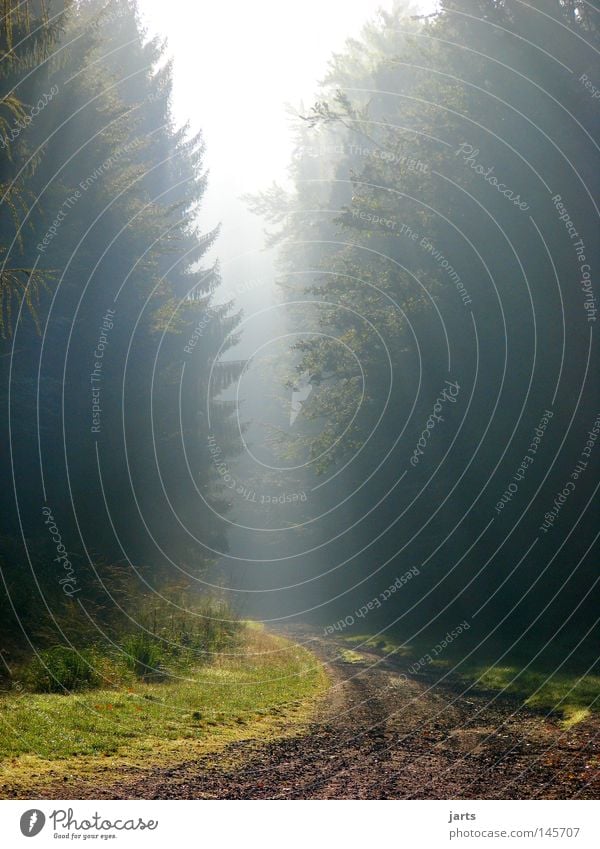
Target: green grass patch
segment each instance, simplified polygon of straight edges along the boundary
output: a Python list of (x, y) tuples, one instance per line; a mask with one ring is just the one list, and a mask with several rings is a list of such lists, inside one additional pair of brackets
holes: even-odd
[(466, 683), (471, 683), (480, 679), (476, 688), (495, 691), (504, 691), (522, 698), (524, 703), (534, 708), (556, 712), (562, 715), (565, 726), (570, 727), (587, 718), (591, 713), (600, 711), (600, 675), (586, 675), (582, 677), (575, 672), (558, 673), (554, 674), (549, 671), (522, 669), (516, 665), (487, 667), (482, 665), (460, 669), (460, 678)]
[(360, 635), (352, 635), (344, 637), (344, 641), (351, 645), (358, 646), (359, 648), (372, 649), (389, 654), (410, 655), (411, 651), (410, 647), (404, 646), (387, 636), (381, 635), (374, 636), (366, 634)]
[(344, 662), (353, 664), (358, 663), (362, 663), (369, 660), (366, 656), (354, 650), (348, 649), (342, 649), (339, 654), (339, 658)]
[(101, 685), (103, 676), (101, 671), (103, 659), (99, 652), (92, 648), (82, 648), (77, 651), (67, 646), (56, 646), (50, 649), (40, 652), (23, 670), (22, 678), (31, 690), (50, 693), (62, 693), (93, 688)]
[[(460, 664), (460, 646), (458, 641), (437, 657), (433, 658), (422, 667), (423, 671), (451, 672), (450, 678), (458, 679), (464, 686), (475, 684), (475, 690), (498, 692), (502, 691), (521, 698), (523, 703), (533, 708), (558, 713), (561, 717), (564, 728), (570, 728), (600, 711), (600, 675), (581, 675), (574, 666), (553, 674), (550, 657), (545, 659), (545, 668), (524, 669), (527, 660), (513, 658), (512, 662), (501, 666), (491, 666), (482, 660), (475, 663)], [(395, 640), (393, 636), (361, 634), (344, 636), (343, 641), (357, 649), (373, 649), (381, 653), (397, 655), (408, 666), (431, 652), (431, 645), (424, 642), (407, 645)]]
[(320, 662), (307, 650), (258, 629), (243, 629), (237, 651), (219, 654), (210, 665), (197, 666), (179, 679), (157, 682), (134, 678), (127, 688), (88, 690), (69, 695), (13, 693), (0, 697), (0, 787), (5, 795), (8, 788), (27, 787), (29, 792), (62, 775), (94, 775), (108, 769), (107, 779), (115, 779), (114, 770), (121, 767), (140, 768), (186, 759), (196, 753), (218, 750), (234, 740), (285, 736), (307, 720), (319, 696), (328, 687), (328, 679)]
[(101, 645), (77, 643), (77, 649), (67, 645), (59, 645), (40, 650), (36, 655), (13, 670), (12, 679), (26, 689), (34, 692), (66, 694), (96, 688), (125, 687), (138, 680), (158, 682), (182, 675), (201, 664), (211, 662), (212, 657), (225, 650), (233, 649), (238, 641), (240, 631), (249, 627), (235, 619), (228, 607), (217, 599), (208, 598), (195, 602), (193, 609), (175, 611), (165, 601), (142, 604), (137, 614), (140, 627), (136, 632), (115, 635), (112, 643)]

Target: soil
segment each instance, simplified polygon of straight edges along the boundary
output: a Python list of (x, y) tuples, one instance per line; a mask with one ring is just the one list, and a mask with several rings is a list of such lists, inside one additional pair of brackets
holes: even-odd
[(140, 778), (124, 777), (102, 788), (86, 790), (62, 782), (50, 798), (169, 799), (598, 799), (600, 788), (600, 720), (596, 715), (566, 730), (559, 717), (526, 708), (515, 698), (465, 689), (458, 681), (443, 680), (429, 669), (415, 675), (406, 675), (406, 660), (380, 651), (360, 649), (360, 660), (347, 653), (347, 647), (333, 638), (324, 639), (309, 629), (296, 628), (286, 634), (311, 648), (327, 665), (334, 682), (310, 727), (294, 737), (268, 743), (246, 742), (229, 745), (215, 764), (215, 756), (150, 771)]

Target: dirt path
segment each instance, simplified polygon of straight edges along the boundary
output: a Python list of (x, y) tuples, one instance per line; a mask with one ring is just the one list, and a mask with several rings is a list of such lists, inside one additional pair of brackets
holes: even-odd
[[(466, 694), (454, 683), (439, 684), (426, 675), (404, 677), (402, 660), (361, 651), (362, 661), (350, 663), (339, 658), (342, 646), (333, 639), (325, 640), (302, 628), (288, 634), (312, 648), (328, 665), (335, 683), (311, 729), (303, 735), (264, 745), (248, 742), (228, 747), (219, 767), (208, 759), (153, 771), (140, 779), (118, 781), (98, 793), (102, 798), (363, 799), (599, 798), (600, 786), (600, 720), (590, 719), (565, 732), (557, 720), (524, 708), (513, 698)], [(60, 786), (61, 798), (82, 798), (76, 787)]]

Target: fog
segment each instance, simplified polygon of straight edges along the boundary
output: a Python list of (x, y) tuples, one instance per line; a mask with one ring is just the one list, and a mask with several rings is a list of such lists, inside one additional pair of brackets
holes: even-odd
[[(0, 451), (0, 770), (8, 799), (341, 799), (450, 800), (423, 828), (422, 808), (412, 822), (421, 844), (492, 834), (481, 799), (596, 799), (600, 788), (598, 514), (600, 409), (598, 342), (600, 29), (597, 9), (584, 0), (233, 0), (5, 0), (0, 23)], [(113, 837), (130, 826), (85, 820), (76, 804), (63, 824), (24, 804), (5, 832), (61, 837)], [(582, 813), (549, 824), (509, 808), (496, 835), (544, 836), (588, 839)], [(359, 815), (319, 832), (321, 840), (386, 843), (391, 826)], [(150, 811), (160, 835), (199, 834), (196, 804), (190, 817)], [(285, 831), (256, 822), (257, 846), (275, 845)], [(233, 820), (245, 844), (255, 838), (245, 816)]]
[[(468, 620), (461, 651), (523, 651), (527, 658), (558, 650), (566, 656), (597, 634), (594, 509), (597, 481), (597, 204), (597, 24), (586, 3), (449, 0), (443, 4), (336, 0), (196, 5), (184, 0), (68, 4), (55, 0), (37, 64), (28, 52), (6, 65), (7, 116), (1, 141), (7, 201), (2, 208), (5, 441), (5, 535), (7, 640), (15, 616), (27, 642), (33, 622), (43, 635), (122, 627), (141, 598), (187, 609), (186, 593), (227, 603), (227, 616), (257, 618), (277, 627), (300, 623), (429, 641)], [(68, 563), (66, 584), (55, 581), (51, 520)]]
[[(319, 82), (325, 77), (332, 58), (390, 3), (368, 0), (309, 2), (296, 7), (267, 0), (242, 8), (232, 28), (229, 6), (213, 6), (207, 13), (206, 26), (190, 27), (184, 10), (186, 0), (167, 5), (156, 0), (141, 0), (138, 7), (149, 34), (167, 39), (167, 50), (173, 61), (173, 114), (177, 122), (201, 131), (206, 145), (209, 180), (199, 219), (205, 231), (219, 223), (219, 237), (212, 251), (221, 268), (221, 285), (216, 298), (231, 301), (243, 315), (239, 343), (226, 354), (226, 360), (249, 361), (239, 384), (224, 396), (236, 400), (240, 425), (247, 430), (235, 453), (226, 457), (231, 512), (226, 517), (228, 550), (207, 578), (208, 584), (222, 584), (242, 613), (275, 622), (293, 615), (305, 618), (326, 603), (327, 592), (319, 587), (319, 574), (328, 572), (326, 558), (320, 547), (326, 538), (312, 489), (320, 484), (311, 477), (308, 461), (288, 470), (268, 445), (275, 431), (294, 429), (291, 420), (292, 389), (276, 386), (285, 375), (273, 371), (273, 362), (284, 357), (295, 340), (277, 284), (277, 251), (266, 243), (264, 221), (250, 211), (245, 195), (262, 191), (275, 184), (291, 189), (289, 170), (295, 148), (298, 119), (316, 98)], [(413, 4), (415, 14), (428, 14), (436, 5), (426, 0)], [(198, 90), (195, 79), (211, 79), (211, 86)]]

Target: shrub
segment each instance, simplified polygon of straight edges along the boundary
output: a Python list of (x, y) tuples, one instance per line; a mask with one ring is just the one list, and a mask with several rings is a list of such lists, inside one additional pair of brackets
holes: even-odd
[(122, 647), (125, 653), (125, 661), (138, 677), (157, 680), (166, 677), (167, 672), (164, 665), (166, 654), (160, 643), (145, 633), (128, 636), (123, 642)]
[(113, 646), (104, 647), (93, 645), (77, 650), (64, 646), (58, 646), (42, 651), (21, 670), (20, 675), (27, 688), (37, 692), (62, 693), (97, 687), (117, 687), (132, 684), (132, 673), (144, 681), (163, 681), (169, 677), (169, 670), (181, 672), (200, 664), (210, 663), (216, 654), (235, 643), (242, 625), (232, 617), (230, 609), (220, 601), (209, 598), (187, 610), (184, 597), (180, 602), (181, 609), (175, 612), (172, 605), (165, 603), (140, 606), (139, 617), (142, 630), (132, 634), (122, 634), (119, 640), (121, 651)]
[(30, 688), (37, 692), (56, 693), (68, 693), (77, 690), (86, 689), (99, 686), (101, 679), (97, 666), (98, 659), (94, 649), (83, 649), (77, 650), (64, 646), (57, 646), (50, 649), (42, 651), (30, 662), (24, 671), (24, 677)]

